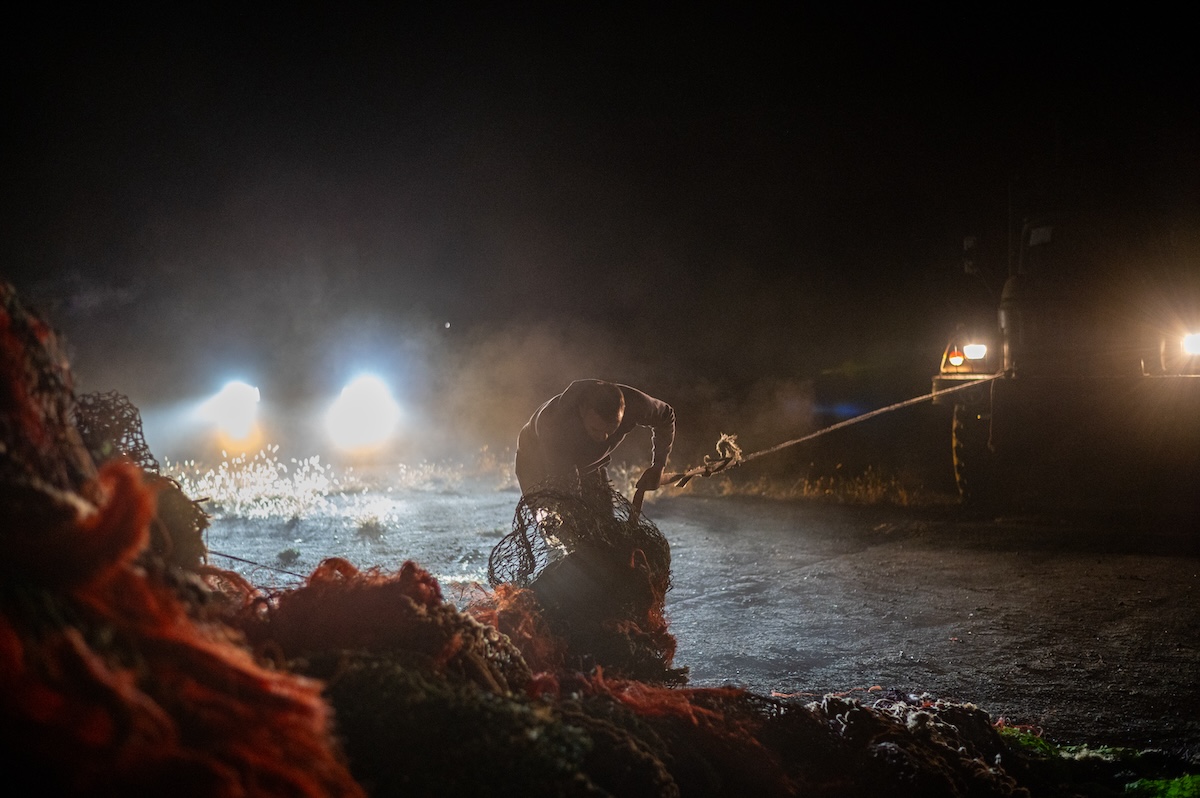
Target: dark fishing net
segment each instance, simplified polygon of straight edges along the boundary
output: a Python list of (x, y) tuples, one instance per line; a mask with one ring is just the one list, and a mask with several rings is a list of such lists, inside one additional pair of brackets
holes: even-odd
[(0, 490), (15, 500), (17, 491), (40, 490), (76, 491), (96, 476), (95, 468), (70, 417), (73, 403), (73, 379), (57, 334), (47, 323), (26, 308), (11, 285), (0, 282)]
[(1030, 795), (998, 762), (1019, 763), (983, 711), (969, 705), (906, 697), (863, 702), (831, 695), (817, 702), (759, 696), (738, 688), (673, 688), (579, 673), (534, 683), (523, 693), (497, 693), (473, 681), (415, 666), (398, 653), (352, 652), (311, 654), (299, 667), (325, 682), (355, 775), (376, 796), (423, 794), (505, 794), (529, 796), (721, 796), (725, 795), (932, 798)]
[(115, 391), (84, 394), (77, 398), (74, 409), (75, 423), (88, 450), (96, 463), (100, 464), (119, 456), (127, 459), (148, 472), (158, 473), (160, 469), (144, 438), (141, 416), (138, 410), (126, 396)]
[(671, 588), (669, 544), (656, 526), (603, 478), (591, 478), (580, 484), (549, 483), (522, 496), (514, 514), (513, 530), (496, 545), (489, 559), (489, 581), (498, 591), (473, 607), (505, 632), (535, 647), (536, 652), (552, 652), (553, 666), (589, 670), (598, 665), (622, 676), (669, 683), (683, 683), (687, 669), (671, 668), (676, 642), (668, 630), (664, 610), (666, 593)]
[(400, 662), (396, 656), (356, 651), (310, 656), (303, 665), (309, 675), (327, 682), (327, 690), (354, 774), (373, 798), (420, 796), (554, 796), (558, 798), (651, 794), (646, 792), (609, 793), (599, 789), (583, 767), (592, 741), (582, 728), (564, 723), (552, 704), (518, 695), (497, 695), (472, 683), (450, 678)]
[(73, 410), (73, 419), (83, 442), (95, 463), (101, 464), (121, 458), (141, 468), (145, 475), (145, 480), (157, 490), (157, 510), (151, 531), (150, 550), (169, 564), (195, 570), (208, 556), (202, 534), (209, 524), (209, 517), (197, 501), (186, 496), (177, 482), (160, 474), (160, 467), (145, 440), (140, 410), (126, 396), (116, 391), (83, 394), (77, 397)]
[(634, 519), (633, 505), (604, 479), (592, 478), (579, 483), (570, 481), (548, 481), (522, 497), (516, 508), (511, 531), (494, 548), (489, 558), (488, 579), (493, 588), (503, 583), (529, 588), (548, 567), (581, 550), (607, 550), (628, 555), (637, 550), (656, 581), (661, 581), (663, 594), (670, 588), (670, 554), (668, 542), (652, 521), (639, 512)]

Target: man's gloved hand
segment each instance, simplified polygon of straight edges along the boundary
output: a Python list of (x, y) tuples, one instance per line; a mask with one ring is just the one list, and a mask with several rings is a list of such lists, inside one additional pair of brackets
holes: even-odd
[(652, 466), (645, 471), (639, 479), (635, 486), (636, 490), (652, 491), (656, 490), (660, 487), (664, 468), (663, 466)]

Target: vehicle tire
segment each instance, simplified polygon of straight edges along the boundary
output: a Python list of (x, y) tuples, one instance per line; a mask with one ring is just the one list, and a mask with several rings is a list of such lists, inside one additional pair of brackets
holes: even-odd
[(964, 503), (979, 505), (988, 504), (993, 500), (995, 489), (995, 457), (989, 446), (990, 428), (990, 414), (983, 412), (984, 408), (977, 405), (956, 404), (953, 412), (952, 435), (952, 450), (955, 482), (960, 496)]

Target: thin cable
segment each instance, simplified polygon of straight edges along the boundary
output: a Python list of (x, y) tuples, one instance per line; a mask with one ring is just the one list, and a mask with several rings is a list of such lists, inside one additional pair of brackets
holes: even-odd
[(232, 555), (216, 551), (210, 549), (207, 553), (211, 555), (216, 555), (257, 567), (297, 577), (301, 579), (307, 579), (307, 576), (283, 569), (260, 563)]

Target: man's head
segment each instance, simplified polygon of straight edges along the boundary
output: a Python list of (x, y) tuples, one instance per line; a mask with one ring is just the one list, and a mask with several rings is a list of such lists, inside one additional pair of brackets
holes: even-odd
[(622, 420), (625, 406), (624, 397), (619, 387), (611, 382), (598, 382), (588, 384), (587, 389), (581, 398), (579, 412), (587, 435), (596, 442), (604, 442), (616, 431)]

